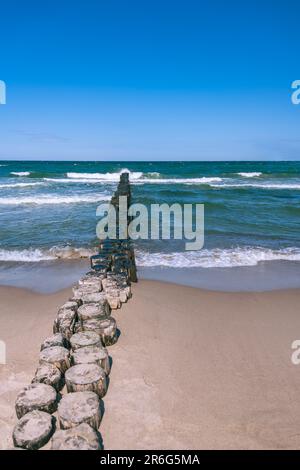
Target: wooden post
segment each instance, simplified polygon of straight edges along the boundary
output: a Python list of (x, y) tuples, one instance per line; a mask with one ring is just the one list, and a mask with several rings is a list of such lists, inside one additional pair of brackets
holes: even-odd
[(96, 364), (86, 363), (88, 364), (80, 364), (72, 366), (65, 374), (65, 379), (66, 385), (68, 392), (91, 391), (95, 392), (100, 398), (104, 397), (107, 391), (107, 384), (106, 375), (104, 371), (101, 367)]
[(82, 423), (72, 428), (64, 430), (58, 430), (53, 436), (51, 442), (51, 450), (100, 450), (103, 448), (101, 435), (93, 429), (90, 425), (86, 423)]
[(15, 405), (16, 411), (17, 416), (19, 419), (27, 413), (36, 410), (44, 411), (50, 413), (56, 412), (59, 396), (54, 388), (48, 385), (41, 383), (34, 383), (27, 386), (18, 394)]
[(47, 413), (42, 411), (34, 410), (24, 415), (16, 425), (13, 431), (13, 441), (15, 446), (31, 450), (37, 450), (48, 442), (54, 432), (55, 426), (56, 418)]
[(79, 348), (87, 346), (94, 346), (101, 347), (102, 345), (100, 337), (97, 333), (90, 331), (86, 331), (88, 332), (82, 332), (74, 334), (70, 339), (70, 341), (71, 347), (73, 351), (77, 350)]
[(45, 363), (49, 363), (55, 365), (63, 374), (70, 366), (70, 361), (69, 352), (66, 348), (59, 346), (53, 346), (42, 350), (39, 357), (40, 361), (40, 364)]
[(96, 430), (99, 428), (102, 416), (99, 397), (96, 393), (89, 391), (83, 391), (81, 392), (69, 393), (63, 397), (58, 406), (58, 417), (61, 429), (68, 429), (76, 426), (82, 423), (86, 423)]
[(98, 346), (88, 346), (82, 347), (77, 349), (73, 352), (71, 357), (71, 361), (73, 365), (82, 364), (98, 364), (105, 372), (107, 376), (110, 372), (110, 362), (108, 353), (106, 349)]

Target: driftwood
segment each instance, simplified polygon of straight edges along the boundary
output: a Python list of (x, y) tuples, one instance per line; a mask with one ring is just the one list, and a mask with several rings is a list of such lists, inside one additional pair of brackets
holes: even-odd
[(13, 441), (15, 446), (31, 450), (35, 450), (38, 449), (47, 443), (55, 431), (55, 426), (56, 418), (45, 412), (35, 410), (24, 415), (16, 425), (13, 431)]
[(40, 352), (39, 359), (40, 364), (45, 363), (50, 363), (56, 366), (63, 374), (70, 366), (70, 361), (69, 352), (66, 348), (59, 346), (54, 346), (45, 349)]
[(71, 347), (73, 351), (78, 349), (79, 348), (87, 346), (97, 346), (101, 347), (102, 345), (101, 340), (98, 334), (97, 334), (93, 332), (89, 331), (87, 332), (82, 332), (74, 334), (70, 339), (70, 341)]
[(92, 319), (103, 319), (109, 316), (110, 312), (110, 309), (107, 313), (107, 307), (100, 304), (96, 304), (93, 303), (89, 304), (85, 304), (78, 308), (78, 316), (81, 322)]
[(72, 366), (65, 374), (65, 379), (66, 385), (68, 392), (92, 391), (96, 393), (100, 398), (104, 397), (107, 391), (107, 382), (106, 375), (104, 371), (101, 367), (96, 364), (85, 363)]
[(60, 402), (58, 408), (58, 417), (61, 429), (68, 429), (76, 426), (84, 422), (89, 424), (92, 428), (97, 429), (99, 428), (102, 416), (99, 397), (95, 392), (85, 391), (81, 392), (70, 393), (64, 396)]
[(68, 343), (61, 333), (56, 333), (49, 337), (44, 340), (41, 346), (41, 350), (42, 350), (49, 347), (55, 346), (68, 347)]
[(105, 372), (107, 376), (110, 372), (110, 362), (108, 353), (106, 349), (98, 346), (86, 346), (88, 347), (83, 347), (76, 350), (72, 353), (71, 360), (72, 364), (76, 365), (79, 364), (88, 364), (93, 363), (99, 365)]
[(69, 429), (63, 430), (58, 430), (53, 436), (51, 442), (51, 450), (100, 450), (103, 448), (100, 434), (93, 429), (88, 423), (83, 423), (79, 425)]
[(16, 414), (19, 419), (27, 413), (36, 410), (44, 411), (50, 413), (56, 412), (59, 396), (54, 388), (48, 385), (41, 383), (34, 383), (24, 388), (18, 395), (15, 404)]
[(60, 370), (54, 365), (46, 362), (39, 365), (35, 373), (32, 383), (43, 383), (51, 386), (59, 391), (63, 388), (64, 384), (64, 378)]

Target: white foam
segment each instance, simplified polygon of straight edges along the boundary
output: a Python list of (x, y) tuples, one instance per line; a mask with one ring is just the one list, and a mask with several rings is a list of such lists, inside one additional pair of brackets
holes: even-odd
[(94, 195), (86, 195), (62, 196), (52, 195), (40, 195), (29, 197), (6, 197), (0, 198), (0, 205), (23, 205), (28, 204), (35, 205), (68, 204), (88, 203), (92, 203), (110, 200), (112, 196), (98, 194)]
[(30, 174), (30, 172), (26, 171), (22, 172), (12, 172), (9, 174), (22, 177), (23, 176), (29, 176)]
[(0, 188), (6, 188), (23, 187), (27, 187), (43, 185), (43, 183), (41, 182), (33, 182), (29, 183), (16, 183), (0, 184)]
[(57, 247), (55, 246), (47, 250), (43, 249), (33, 248), (21, 250), (10, 250), (0, 249), (0, 261), (13, 262), (36, 262), (59, 259), (74, 259), (87, 258), (96, 252), (92, 249), (82, 248), (77, 248), (69, 246), (61, 247)]
[(210, 268), (216, 267), (225, 268), (243, 266), (256, 266), (259, 262), (281, 260), (290, 261), (300, 261), (300, 248), (293, 247), (284, 249), (274, 250), (261, 247), (235, 247), (237, 248), (221, 249), (217, 248), (210, 250), (205, 249), (197, 251), (190, 251), (167, 253), (153, 253), (136, 251), (136, 258), (138, 266), (150, 267), (161, 266), (179, 268), (191, 268), (195, 267)]
[(248, 178), (258, 177), (262, 175), (262, 173), (260, 172), (239, 172), (241, 173), (236, 173), (240, 176)]
[(284, 189), (299, 190), (300, 188), (300, 183), (260, 183), (262, 184), (256, 183), (226, 183), (218, 185), (214, 184), (211, 184), (211, 187), (220, 188), (251, 188), (249, 187), (264, 189), (278, 189), (282, 190)]
[(198, 184), (208, 184), (216, 182), (222, 182), (223, 180), (222, 178), (218, 177), (202, 177), (198, 178), (156, 178), (158, 179), (150, 178), (143, 178), (137, 181), (133, 181), (133, 184), (143, 184), (147, 183), (154, 184), (191, 184), (189, 185)]
[(31, 262), (35, 262), (45, 260), (49, 260), (54, 259), (53, 256), (45, 254), (39, 249), (16, 250), (7, 250), (1, 249), (0, 252), (0, 261), (10, 261)]
[(96, 184), (103, 183), (103, 180), (95, 179), (87, 178), (89, 179), (77, 178), (79, 179), (73, 178), (69, 178), (71, 179), (65, 178), (48, 178), (44, 177), (43, 180), (47, 182), (62, 183), (69, 183), (67, 184), (79, 183)]
[(143, 173), (141, 172), (131, 172), (127, 169), (122, 169), (120, 172), (116, 173), (87, 173), (69, 172), (67, 173), (67, 177), (72, 179), (76, 179), (95, 180), (107, 182), (118, 182), (122, 173), (128, 172), (131, 181), (136, 180), (142, 177)]

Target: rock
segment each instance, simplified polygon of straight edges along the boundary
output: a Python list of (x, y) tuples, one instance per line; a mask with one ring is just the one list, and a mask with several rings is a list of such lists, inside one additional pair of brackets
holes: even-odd
[(69, 429), (63, 430), (59, 430), (53, 435), (51, 443), (51, 450), (101, 450), (103, 447), (101, 442), (101, 438), (100, 434), (93, 429), (88, 423), (83, 423), (79, 425)]
[(67, 341), (66, 340), (61, 333), (56, 333), (49, 337), (44, 340), (41, 346), (41, 350), (42, 350), (49, 347), (56, 346), (67, 347), (68, 345)]
[(34, 383), (27, 386), (18, 394), (15, 405), (16, 411), (17, 416), (19, 419), (27, 413), (36, 410), (44, 411), (50, 413), (56, 412), (59, 396), (54, 388), (48, 385), (41, 383)]
[(39, 359), (40, 364), (45, 363), (50, 363), (54, 365), (63, 373), (70, 367), (70, 361), (69, 352), (66, 348), (59, 346), (54, 346), (45, 349), (40, 352)]
[(107, 382), (106, 375), (104, 371), (101, 367), (96, 364), (85, 363), (72, 366), (65, 374), (65, 379), (66, 385), (68, 392), (92, 391), (96, 393), (100, 398), (104, 397), (107, 391)]
[(35, 377), (33, 378), (32, 383), (43, 383), (51, 386), (58, 391), (62, 389), (64, 385), (64, 378), (60, 370), (54, 365), (46, 362), (39, 365), (35, 373)]
[(74, 334), (70, 339), (71, 347), (73, 351), (78, 349), (79, 348), (87, 346), (96, 346), (101, 347), (102, 345), (101, 340), (98, 334), (90, 331), (86, 332), (82, 332)]
[(13, 431), (13, 441), (15, 446), (31, 450), (35, 450), (40, 448), (48, 442), (55, 430), (55, 424), (56, 420), (55, 417), (43, 411), (35, 410), (24, 415), (16, 425)]
[(95, 429), (99, 428), (102, 416), (100, 404), (101, 402), (97, 394), (90, 391), (79, 392), (69, 393), (63, 397), (58, 406), (58, 417), (61, 429), (68, 429), (76, 426), (82, 423), (86, 423)]
[(110, 363), (109, 356), (107, 350), (101, 347), (97, 346), (88, 346), (86, 347), (82, 347), (77, 349), (72, 353), (71, 360), (72, 364), (76, 365), (79, 364), (87, 364), (94, 363), (99, 365), (105, 372), (107, 376), (110, 372)]

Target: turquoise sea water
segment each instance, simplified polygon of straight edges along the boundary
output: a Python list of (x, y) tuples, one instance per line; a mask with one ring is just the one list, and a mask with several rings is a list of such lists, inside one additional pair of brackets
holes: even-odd
[(267, 288), (300, 286), (300, 170), (300, 162), (81, 162), (19, 162), (0, 161), (0, 281), (20, 273), (18, 279), (29, 270), (37, 272), (43, 265), (88, 256), (97, 244), (95, 229), (97, 224), (96, 209), (99, 203), (109, 200), (112, 192), (115, 188), (122, 170), (129, 169), (134, 202), (150, 203), (205, 203), (205, 247), (199, 251), (185, 251), (183, 241), (140, 241), (136, 243), (137, 261), (141, 275), (213, 288), (228, 284), (228, 273), (239, 282), (244, 275), (244, 289), (250, 288), (255, 280), (262, 279)]

